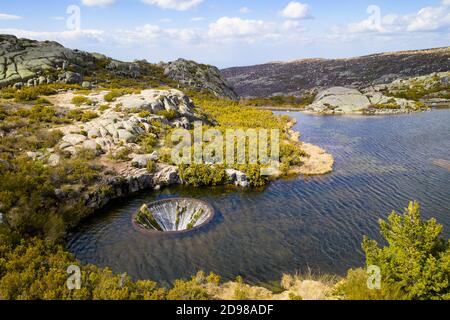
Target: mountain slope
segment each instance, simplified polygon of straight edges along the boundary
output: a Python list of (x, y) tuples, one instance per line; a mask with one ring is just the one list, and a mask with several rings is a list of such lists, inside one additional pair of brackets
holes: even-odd
[(354, 58), (329, 60), (323, 59), (309, 59), (283, 63), (271, 63), (253, 66), (229, 68), (220, 71), (223, 75), (241, 97), (267, 97), (277, 94), (294, 95), (306, 90), (336, 86), (343, 86), (359, 88), (363, 88), (373, 85), (390, 83), (398, 79), (426, 75), (436, 72), (450, 71), (450, 47), (433, 49), (416, 51), (408, 51), (378, 54)]

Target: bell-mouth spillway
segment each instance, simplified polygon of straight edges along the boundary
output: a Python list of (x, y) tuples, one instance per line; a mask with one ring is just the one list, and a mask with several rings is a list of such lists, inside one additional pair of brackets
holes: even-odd
[(214, 210), (211, 205), (203, 201), (190, 198), (174, 198), (172, 199), (166, 199), (142, 205), (138, 211), (133, 216), (133, 222), (136, 227), (143, 231), (167, 233), (186, 232), (196, 229), (210, 222), (214, 216)]

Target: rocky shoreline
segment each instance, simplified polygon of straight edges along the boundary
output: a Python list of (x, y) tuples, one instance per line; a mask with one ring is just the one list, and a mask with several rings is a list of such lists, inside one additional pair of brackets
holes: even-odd
[[(165, 187), (184, 184), (179, 175), (177, 167), (165, 164), (158, 164), (154, 173), (150, 173), (145, 169), (126, 168), (116, 176), (107, 179), (103, 185), (107, 187), (107, 191), (103, 188), (98, 188), (94, 191), (85, 195), (86, 204), (93, 212), (101, 209), (112, 201), (129, 196), (140, 191), (149, 190), (157, 191)], [(334, 158), (323, 149), (315, 145), (302, 142), (302, 148), (308, 156), (301, 157), (303, 165), (298, 167), (293, 168), (289, 171), (289, 175), (296, 175), (313, 176), (324, 175), (333, 172)], [(230, 179), (230, 184), (235, 185), (241, 188), (247, 186), (245, 173), (235, 170), (228, 169), (227, 174)]]
[(418, 112), (428, 111), (434, 108), (446, 108), (450, 107), (450, 72), (441, 72), (424, 76), (405, 79), (399, 79), (387, 84), (383, 84), (370, 86), (360, 89), (353, 87), (342, 87), (338, 86), (325, 88), (319, 88), (312, 91), (316, 94), (314, 101), (310, 104), (302, 108), (263, 106), (259, 109), (285, 111), (298, 111), (309, 112), (314, 114), (333, 115), (389, 115), (406, 114)]

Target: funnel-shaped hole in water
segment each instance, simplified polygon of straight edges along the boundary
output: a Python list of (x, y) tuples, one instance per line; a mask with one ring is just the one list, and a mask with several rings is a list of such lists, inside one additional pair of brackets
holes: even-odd
[(208, 204), (206, 202), (194, 199), (182, 198), (177, 199), (169, 199), (158, 201), (148, 204), (143, 205), (134, 216), (134, 222), (140, 227), (149, 230), (164, 232), (174, 232), (191, 230), (205, 224), (212, 219), (214, 212), (213, 208)]

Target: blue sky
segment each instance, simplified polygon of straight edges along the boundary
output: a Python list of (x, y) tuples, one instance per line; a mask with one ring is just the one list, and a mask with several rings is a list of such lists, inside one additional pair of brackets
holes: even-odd
[(46, 0), (39, 1), (24, 0), (1, 0), (0, 5), (0, 32), (40, 40), (54, 40), (72, 48), (100, 52), (121, 60), (146, 59), (151, 62), (168, 61), (181, 57), (225, 67), (309, 58), (342, 58), (387, 51), (418, 49), (450, 45), (450, 0), (421, 0), (349, 1), (303, 0), (299, 1), (223, 0)]

